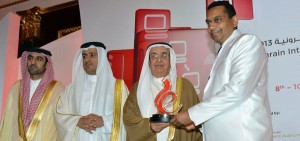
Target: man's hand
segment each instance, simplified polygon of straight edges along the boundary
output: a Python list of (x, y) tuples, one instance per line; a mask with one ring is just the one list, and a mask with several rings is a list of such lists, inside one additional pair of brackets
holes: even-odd
[(102, 127), (104, 125), (103, 120), (104, 119), (100, 116), (94, 114), (90, 114), (86, 116), (82, 116), (79, 120), (77, 124), (78, 127), (82, 129), (83, 129), (91, 134), (92, 134), (92, 131), (95, 131), (97, 127), (98, 128)]
[(91, 126), (91, 122), (89, 118), (86, 117), (88, 116), (82, 116), (79, 120), (77, 124), (78, 127), (90, 133), (91, 134), (92, 134), (92, 130), (94, 130), (96, 129)]
[(150, 122), (150, 126), (151, 130), (155, 132), (156, 133), (158, 133), (168, 126), (169, 126), (169, 123), (165, 123), (159, 122), (161, 123)]
[(189, 132), (190, 131), (194, 130), (196, 127), (194, 123), (193, 123), (186, 125), (184, 128), (185, 130)]
[(87, 117), (92, 121), (91, 126), (95, 128), (99, 128), (103, 126), (104, 126), (104, 122), (102, 116), (101, 116), (94, 114), (89, 114)]
[(173, 117), (170, 123), (176, 126), (181, 127), (189, 131), (195, 129), (195, 126), (193, 122), (190, 118), (187, 110), (184, 110)]

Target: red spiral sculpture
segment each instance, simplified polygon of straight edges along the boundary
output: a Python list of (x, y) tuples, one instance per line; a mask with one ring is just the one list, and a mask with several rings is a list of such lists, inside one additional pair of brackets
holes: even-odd
[[(167, 111), (166, 107), (169, 107), (175, 100), (177, 96), (175, 93), (170, 90), (171, 86), (171, 84), (170, 80), (165, 77), (162, 81), (163, 81), (164, 87), (158, 94), (155, 99), (155, 104), (157, 107), (159, 113), (167, 114), (171, 114), (176, 110), (172, 111)], [(166, 101), (164, 100), (169, 96), (171, 96), (171, 99), (170, 99)]]

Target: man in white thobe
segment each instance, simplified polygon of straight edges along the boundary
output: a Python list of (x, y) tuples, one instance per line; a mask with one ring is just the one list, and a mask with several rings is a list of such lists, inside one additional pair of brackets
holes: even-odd
[(72, 81), (71, 83), (62, 94), (57, 105), (56, 120), (58, 128), (59, 140), (69, 141), (73, 140), (78, 141), (107, 141), (111, 140), (118, 141), (118, 140), (122, 141), (126, 140), (126, 134), (122, 120), (122, 106), (126, 99), (127, 98), (128, 90), (123, 80), (116, 80), (113, 75), (110, 65), (107, 59), (106, 47), (101, 42), (88, 42), (83, 44), (75, 57), (73, 66)]

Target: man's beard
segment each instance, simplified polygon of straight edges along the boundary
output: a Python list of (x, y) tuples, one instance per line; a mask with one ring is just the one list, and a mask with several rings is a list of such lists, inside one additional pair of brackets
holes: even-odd
[(36, 66), (31, 65), (31, 66), (28, 67), (28, 71), (30, 75), (40, 75), (44, 73), (46, 69), (45, 68), (43, 69), (44, 68), (39, 68)]

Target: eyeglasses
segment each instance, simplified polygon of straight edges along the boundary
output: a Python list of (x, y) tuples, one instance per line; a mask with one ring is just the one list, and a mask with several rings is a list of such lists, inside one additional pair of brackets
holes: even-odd
[(164, 60), (168, 60), (169, 58), (169, 53), (164, 52), (160, 54), (160, 55), (156, 53), (151, 53), (150, 56), (150, 60), (158, 60), (156, 59), (160, 58)]

